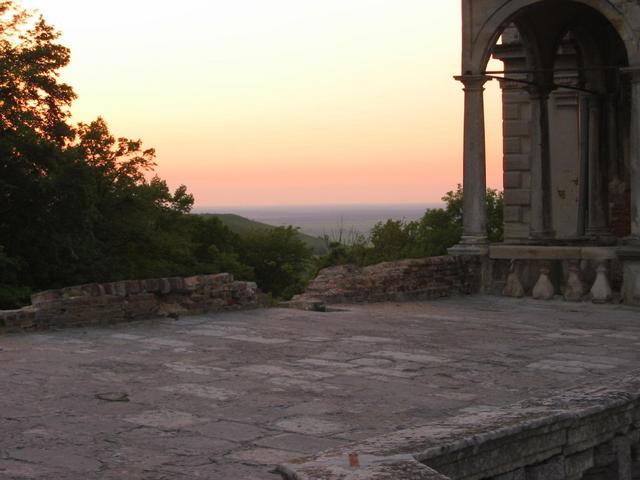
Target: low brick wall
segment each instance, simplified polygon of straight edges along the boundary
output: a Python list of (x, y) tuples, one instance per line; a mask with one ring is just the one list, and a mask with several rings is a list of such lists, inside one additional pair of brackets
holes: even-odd
[(234, 281), (232, 274), (223, 274), (141, 280), (124, 281), (100, 284), (90, 284), (37, 293), (31, 296), (32, 305), (18, 310), (0, 311), (0, 333), (39, 330), (61, 327), (111, 324), (146, 319), (164, 315), (194, 314), (259, 307), (259, 294), (256, 284), (251, 282)]
[(313, 306), (318, 304), (357, 303), (431, 299), (460, 294), (477, 293), (480, 285), (481, 265), (479, 257), (442, 256), (381, 263), (365, 267), (350, 265), (339, 266), (323, 269), (307, 288), (304, 294), (296, 297), (292, 300), (291, 305), (297, 307)]

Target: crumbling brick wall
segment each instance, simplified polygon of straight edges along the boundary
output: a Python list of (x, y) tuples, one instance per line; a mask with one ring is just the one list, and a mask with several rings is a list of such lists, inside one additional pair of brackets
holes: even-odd
[(151, 318), (166, 315), (192, 314), (252, 308), (259, 306), (259, 294), (256, 284), (251, 282), (234, 281), (232, 275), (224, 273), (215, 275), (202, 275), (185, 278), (181, 277), (124, 281), (101, 284), (91, 284), (41, 292), (32, 295), (32, 305), (19, 310), (0, 311), (0, 332), (12, 332), (38, 330), (70, 326), (105, 325)]
[(350, 265), (339, 266), (323, 269), (310, 284), (303, 295), (294, 298), (292, 304), (319, 301), (330, 304), (341, 303), (354, 303), (432, 299), (454, 295), (477, 293), (480, 285), (481, 264), (478, 257), (464, 257), (442, 256), (381, 263), (365, 267)]

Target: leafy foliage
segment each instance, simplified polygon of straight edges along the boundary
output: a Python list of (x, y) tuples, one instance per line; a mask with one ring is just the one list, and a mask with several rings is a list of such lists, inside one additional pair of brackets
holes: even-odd
[(4, 251), (4, 247), (0, 246), (0, 305), (2, 308), (9, 309), (17, 308), (28, 300), (30, 293), (29, 288), (16, 285), (17, 275), (19, 268), (18, 262), (14, 259), (9, 258)]
[(243, 239), (243, 257), (248, 264), (253, 266), (256, 281), (262, 288), (278, 297), (288, 298), (303, 291), (312, 267), (312, 251), (299, 237), (296, 228), (290, 227), (279, 227), (269, 230), (255, 230)]
[[(389, 220), (376, 224), (372, 229), (369, 237), (359, 237), (356, 241), (346, 245), (335, 242), (329, 244), (329, 253), (319, 261), (320, 268), (332, 265), (351, 263), (365, 265), (401, 259), (445, 255), (448, 249), (458, 243), (462, 237), (463, 191), (459, 184), (456, 190), (447, 192), (442, 199), (446, 208), (428, 209), (420, 220), (408, 222), (397, 220)], [(503, 193), (493, 189), (488, 189), (486, 202), (487, 214), (487, 234), (490, 242), (501, 242), (503, 237)]]
[[(217, 218), (189, 214), (195, 200), (184, 185), (172, 191), (164, 180), (154, 175), (155, 150), (143, 148), (142, 141), (113, 137), (102, 118), (75, 126), (70, 123), (69, 107), (76, 96), (71, 87), (58, 81), (58, 70), (69, 63), (70, 51), (58, 43), (59, 33), (40, 18), (20, 8), (14, 0), (0, 0), (0, 308), (12, 308), (26, 303), (30, 291), (84, 283), (229, 271), (241, 279), (256, 280), (259, 286), (276, 297), (287, 298), (301, 291), (314, 267), (312, 253), (292, 226), (255, 230), (237, 236)], [(462, 188), (445, 195), (446, 208), (427, 211), (419, 222), (388, 221), (375, 226), (369, 238), (354, 236), (349, 246), (337, 241), (330, 243), (329, 253), (317, 262), (321, 266), (345, 263), (364, 264), (409, 257), (438, 255), (459, 241), (462, 230)], [(488, 236), (494, 242), (502, 237), (502, 193), (488, 190)]]
[(277, 229), (267, 234), (255, 234), (242, 238), (233, 233), (218, 220), (189, 214), (195, 200), (183, 185), (171, 192), (165, 181), (154, 175), (155, 150), (143, 148), (141, 140), (114, 137), (103, 118), (73, 126), (69, 121), (69, 106), (76, 96), (71, 87), (58, 81), (58, 70), (69, 62), (70, 50), (57, 43), (59, 34), (42, 19), (21, 8), (13, 0), (0, 0), (0, 246), (0, 308), (12, 308), (27, 302), (29, 291), (84, 283), (229, 271), (241, 279), (257, 279), (262, 288), (276, 296), (285, 296), (300, 290), (311, 254), (292, 229)]

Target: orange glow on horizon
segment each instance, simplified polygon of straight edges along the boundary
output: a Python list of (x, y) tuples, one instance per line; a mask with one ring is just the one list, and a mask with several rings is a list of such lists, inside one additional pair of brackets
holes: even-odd
[[(326, 0), (319, 2), (292, 0), (184, 0), (177, 9), (174, 2), (113, 0), (102, 4), (80, 0), (22, 0), (26, 7), (39, 9), (48, 21), (63, 32), (62, 43), (72, 49), (72, 63), (61, 75), (80, 95), (73, 108), (75, 121), (88, 121), (103, 115), (115, 135), (139, 138), (158, 151), (158, 174), (174, 186), (186, 183), (198, 206), (227, 206), (293, 204), (385, 203), (432, 203), (462, 180), (462, 86), (451, 78), (460, 71), (460, 2), (426, 2), (422, 0)], [(499, 88), (495, 81), (486, 88), (488, 186), (502, 188), (502, 157)]]

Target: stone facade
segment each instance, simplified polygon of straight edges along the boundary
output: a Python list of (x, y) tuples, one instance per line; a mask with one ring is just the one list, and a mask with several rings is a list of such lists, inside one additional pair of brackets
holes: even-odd
[[(640, 393), (640, 379), (636, 375), (614, 385), (574, 389), (556, 397), (522, 402), (505, 408), (492, 409), (480, 408), (430, 424), (398, 431), (343, 448), (329, 451), (298, 465), (282, 465), (279, 470), (285, 480), (334, 480), (386, 479), (445, 480), (632, 480), (640, 477)], [(359, 466), (351, 466), (348, 458), (355, 453), (360, 457)]]
[[(498, 80), (502, 88), (503, 108), (505, 214), (505, 245), (523, 247), (522, 251), (513, 248), (512, 262), (533, 266), (526, 251), (529, 246), (539, 246), (541, 259), (567, 263), (585, 260), (573, 257), (557, 258), (563, 247), (614, 247), (625, 254), (606, 259), (598, 265), (571, 265), (572, 283), (580, 276), (593, 277), (594, 283), (586, 288), (600, 293), (598, 301), (614, 298), (610, 291), (616, 283), (619, 295), (626, 303), (640, 305), (640, 282), (638, 278), (640, 251), (640, 2), (626, 0), (462, 0), (463, 39), (462, 46), (462, 73), (456, 78), (465, 86), (464, 159), (464, 231), (461, 243), (451, 250), (451, 254), (491, 256), (485, 230), (486, 221), (485, 204), (486, 168), (484, 133), (484, 83)], [(513, 286), (508, 292), (522, 292), (518, 285), (520, 268), (510, 268), (502, 281)], [(549, 265), (539, 265), (534, 283), (549, 283)], [(492, 56), (503, 62), (503, 69), (496, 71), (488, 70), (487, 65)], [(492, 281), (482, 283), (485, 291), (494, 291), (494, 270), (483, 277)], [(612, 276), (611, 272), (622, 272), (622, 281)], [(568, 278), (569, 267), (564, 265), (564, 275)]]
[(232, 274), (203, 275), (184, 278), (180, 277), (124, 281), (101, 284), (91, 284), (41, 292), (32, 295), (32, 305), (19, 310), (7, 311), (0, 311), (0, 333), (20, 332), (72, 326), (105, 325), (153, 318), (159, 316), (174, 316), (182, 314), (196, 314), (258, 307), (260, 295), (255, 283), (250, 282), (234, 281)]
[(469, 294), (479, 292), (481, 266), (477, 257), (459, 257), (443, 256), (382, 263), (365, 267), (350, 265), (332, 267), (322, 270), (307, 288), (305, 294), (294, 298), (290, 305), (307, 309), (322, 309), (323, 304), (353, 303), (433, 299), (459, 294)]

